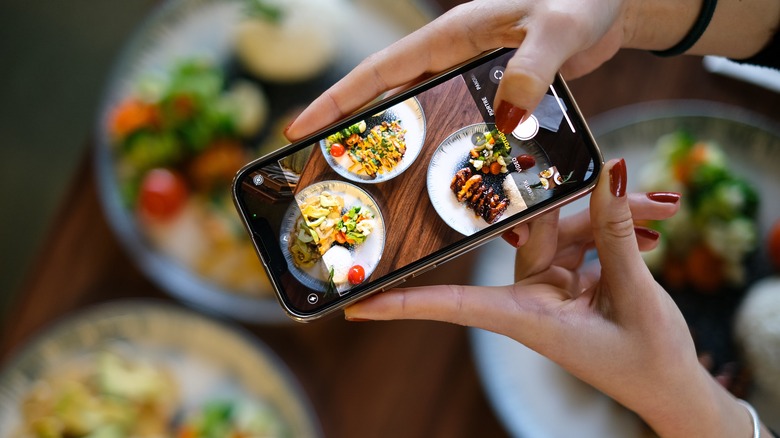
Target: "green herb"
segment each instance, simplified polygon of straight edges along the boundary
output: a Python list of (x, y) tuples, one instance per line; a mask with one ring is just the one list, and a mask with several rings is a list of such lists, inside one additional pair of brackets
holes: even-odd
[(327, 287), (324, 295), (328, 295), (332, 294), (337, 293), (337, 288), (335, 283), (333, 280), (334, 274), (335, 272), (333, 267), (332, 266), (329, 270), (329, 274), (327, 282)]
[(259, 18), (275, 24), (280, 22), (284, 16), (284, 13), (281, 7), (262, 0), (248, 0), (247, 16)]

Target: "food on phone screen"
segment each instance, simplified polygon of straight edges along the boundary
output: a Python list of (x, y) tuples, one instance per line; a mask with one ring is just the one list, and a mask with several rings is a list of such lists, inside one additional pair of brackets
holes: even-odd
[(394, 169), (405, 155), (407, 148), (405, 138), (406, 130), (402, 128), (400, 119), (391, 121), (383, 121), (367, 130), (367, 125), (364, 120), (327, 137), (327, 148), (330, 154), (335, 157), (346, 155), (350, 161), (348, 171), (374, 178), (379, 174), (384, 174)]
[(340, 157), (344, 154), (346, 150), (344, 146), (342, 144), (338, 143), (334, 143), (330, 145), (329, 150), (330, 154), (335, 157)]
[(358, 205), (345, 209), (343, 197), (324, 191), (319, 194), (308, 198), (299, 205), (300, 215), (295, 223), (289, 249), (296, 267), (309, 268), (321, 261), (322, 270), (321, 277), (338, 285), (346, 282), (349, 269), (354, 265), (353, 255), (350, 250), (364, 243), (376, 226), (373, 215), (369, 209)]
[(290, 251), (297, 266), (304, 267), (311, 267), (328, 251), (335, 241), (336, 237), (336, 226), (341, 217), (341, 212), (344, 206), (343, 197), (324, 191), (319, 194), (308, 198), (299, 204), (300, 214), (293, 228), (293, 237), (290, 241)]
[(549, 190), (562, 185), (575, 182), (572, 178), (573, 171), (566, 176), (562, 176), (556, 166), (552, 166), (539, 172), (539, 182), (529, 186), (534, 189), (538, 189)]
[(535, 158), (531, 155), (527, 154), (522, 154), (515, 158), (516, 166), (519, 167), (518, 171), (524, 171), (529, 169), (535, 166), (536, 162)]
[(469, 153), (470, 157), (469, 162), (476, 170), (486, 174), (488, 173), (495, 175), (508, 172), (507, 163), (509, 159), (512, 147), (504, 134), (494, 128), (493, 130), (483, 133), (475, 133), (472, 137), (471, 141), (474, 146)]
[(360, 265), (356, 265), (351, 267), (348, 274), (348, 278), (349, 282), (353, 285), (357, 285), (363, 282), (365, 278), (365, 272), (364, 268)]
[(671, 191), (682, 193), (680, 212), (666, 221), (650, 223), (651, 227), (661, 232), (662, 240), (658, 248), (645, 256), (648, 265), (672, 290), (688, 287), (700, 292), (713, 293), (725, 288), (745, 286), (747, 278), (745, 262), (748, 255), (755, 251), (758, 241), (757, 217), (759, 202), (759, 194), (746, 179), (734, 172), (721, 148), (713, 142), (698, 139), (684, 131), (677, 131), (662, 137), (658, 141), (653, 159), (644, 168), (641, 175), (642, 187), (648, 191)]
[(459, 170), (452, 180), (450, 187), (459, 202), (464, 202), (477, 216), (481, 217), (489, 224), (495, 223), (507, 209), (510, 203), (508, 198), (495, 192), (493, 187), (484, 182), (482, 175), (473, 173), (471, 169), (467, 167)]

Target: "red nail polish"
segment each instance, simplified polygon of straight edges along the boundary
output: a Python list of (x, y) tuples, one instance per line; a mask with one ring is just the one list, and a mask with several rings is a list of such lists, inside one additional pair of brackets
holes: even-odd
[(297, 120), (295, 119), (294, 119), (290, 121), (284, 129), (283, 131), (283, 135), (289, 139), (288, 135), (287, 135), (289, 130), (294, 122)]
[(496, 128), (504, 134), (510, 134), (520, 123), (525, 116), (527, 112), (526, 110), (519, 108), (506, 101), (502, 100), (497, 107), (495, 116)]
[(506, 231), (502, 234), (502, 238), (509, 244), (514, 247), (517, 248), (519, 243), (519, 237), (517, 233), (516, 233), (511, 229)]
[(660, 239), (660, 233), (652, 229), (644, 227), (634, 227), (635, 234), (639, 237), (649, 240), (653, 240), (654, 241)]
[(369, 319), (350, 317), (345, 315), (345, 320), (349, 322), (366, 322), (373, 321)]
[(627, 172), (624, 158), (617, 161), (609, 171), (610, 181), (610, 190), (615, 197), (622, 197), (626, 195)]
[(681, 198), (681, 194), (674, 192), (648, 192), (646, 195), (650, 200), (661, 203), (677, 204)]

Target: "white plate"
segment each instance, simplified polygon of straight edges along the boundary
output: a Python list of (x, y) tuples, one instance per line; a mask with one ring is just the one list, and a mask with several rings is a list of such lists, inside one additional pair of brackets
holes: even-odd
[[(177, 61), (193, 57), (211, 59), (216, 65), (225, 66), (227, 74), (234, 69), (232, 43), (234, 28), (243, 16), (244, 0), (167, 0), (161, 2), (128, 41), (113, 67), (111, 76), (106, 84), (94, 133), (99, 146), (95, 148), (95, 163), (100, 199), (110, 225), (120, 241), (144, 273), (167, 293), (202, 310), (255, 323), (290, 323), (269, 288), (258, 296), (251, 296), (234, 291), (206, 276), (200, 275), (182, 261), (167, 255), (146, 238), (146, 234), (133, 211), (127, 208), (117, 177), (115, 150), (108, 128), (112, 109), (130, 94), (135, 92), (140, 78), (147, 75), (165, 75)], [(337, 56), (332, 66), (320, 77), (294, 86), (263, 81), (262, 86), (268, 95), (272, 117), (283, 118), (293, 110), (303, 107), (367, 56), (399, 39), (421, 25), (421, 17), (414, 17), (410, 4), (400, 2), (401, 14), (387, 14), (387, 4), (374, 0), (344, 1), (345, 7), (337, 12), (346, 22), (361, 23), (357, 26), (345, 26), (339, 29)], [(269, 120), (266, 126), (273, 127), (280, 120)]]
[[(323, 181), (311, 185), (302, 190), (295, 196), (296, 202), (290, 205), (283, 218), (280, 233), (280, 246), (285, 256), (288, 267), (293, 275), (302, 283), (309, 288), (320, 291), (327, 291), (327, 280), (320, 262), (309, 268), (303, 268), (296, 266), (288, 248), (295, 224), (300, 216), (299, 204), (308, 198), (324, 191), (343, 197), (345, 210), (358, 205), (368, 208), (374, 216), (376, 227), (366, 238), (365, 242), (355, 246), (352, 252), (354, 264), (360, 264), (364, 269), (367, 280), (380, 261), (384, 247), (385, 239), (385, 229), (382, 214), (375, 200), (364, 190), (350, 183), (339, 181)], [(338, 293), (345, 293), (352, 287), (348, 283), (337, 285)]]
[(170, 371), (179, 388), (182, 412), (196, 410), (205, 402), (216, 399), (225, 400), (253, 399), (270, 405), (288, 427), (291, 436), (321, 436), (321, 430), (308, 401), (284, 363), (269, 349), (245, 332), (172, 305), (136, 300), (103, 304), (60, 322), (46, 330), (11, 359), (0, 373), (0, 436), (10, 436), (21, 420), (20, 403), (39, 379), (57, 372), (62, 365), (110, 349), (165, 368)]
[[(529, 438), (572, 436), (584, 438), (619, 437), (629, 438), (647, 436), (640, 419), (595, 389), (575, 378), (552, 362), (512, 340), (493, 333), (473, 330), (471, 336), (473, 351), (479, 374), (490, 400), (502, 422), (513, 436)], [(637, 190), (640, 170), (653, 154), (656, 142), (660, 136), (684, 127), (702, 140), (716, 141), (727, 155), (735, 171), (749, 180), (759, 191), (762, 201), (759, 216), (760, 237), (764, 242), (771, 222), (780, 218), (780, 205), (776, 201), (780, 196), (780, 132), (776, 124), (746, 110), (711, 102), (691, 101), (670, 101), (635, 105), (619, 109), (595, 118), (589, 123), (606, 159), (625, 157), (628, 168), (628, 190)], [(514, 249), (497, 239), (478, 249), (475, 284), (491, 285), (512, 284), (514, 276)], [(780, 427), (779, 402), (758, 397), (758, 391), (757, 396), (750, 399), (763, 419), (775, 428)], [(563, 214), (570, 214), (588, 206), (588, 197), (563, 207)]]
[[(464, 235), (470, 235), (485, 228), (490, 225), (482, 218), (478, 216), (464, 203), (459, 202), (450, 187), (452, 179), (457, 171), (468, 166), (469, 152), (474, 146), (471, 139), (474, 134), (483, 134), (490, 131), (494, 125), (481, 123), (464, 127), (447, 137), (438, 147), (431, 159), (427, 173), (427, 188), (430, 200), (439, 216), (453, 229)], [(549, 158), (534, 140), (523, 142), (511, 136), (507, 137), (512, 146), (511, 156), (531, 154), (536, 160), (535, 166), (523, 172), (512, 172), (502, 175), (487, 175), (482, 177), (492, 186), (496, 193), (504, 196), (504, 191), (501, 185), (502, 178), (513, 178), (523, 199), (521, 202), (511, 202), (507, 209), (498, 220), (499, 221), (526, 209), (529, 201), (524, 192), (522, 181), (525, 177), (534, 182), (539, 182), (538, 172), (549, 167)], [(551, 196), (551, 192), (543, 190), (535, 190), (535, 203)]]
[(362, 173), (353, 172), (348, 169), (354, 164), (346, 153), (340, 157), (334, 157), (326, 150), (329, 145), (327, 140), (320, 141), (321, 150), (326, 160), (335, 171), (348, 180), (364, 183), (380, 183), (394, 178), (402, 173), (415, 161), (421, 150), (425, 139), (426, 121), (421, 105), (416, 98), (412, 97), (386, 110), (367, 119), (366, 132), (383, 121), (400, 120), (401, 127), (406, 130), (405, 136), (406, 152), (396, 167), (388, 172), (379, 174), (372, 178)]

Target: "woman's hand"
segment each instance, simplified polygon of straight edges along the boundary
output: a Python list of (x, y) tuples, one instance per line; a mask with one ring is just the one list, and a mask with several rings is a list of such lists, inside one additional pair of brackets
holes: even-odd
[[(607, 163), (591, 199), (589, 212), (560, 220), (557, 213), (551, 213), (532, 222), (528, 228), (528, 237), (517, 253), (516, 284), (502, 287), (442, 286), (395, 290), (370, 297), (346, 309), (345, 317), (355, 320), (429, 319), (482, 328), (509, 336), (543, 355), (641, 415), (662, 436), (741, 436), (750, 430), (749, 418), (743, 408), (700, 366), (692, 339), (682, 314), (664, 289), (657, 284), (641, 258), (640, 249), (654, 248), (658, 236), (635, 225), (634, 219), (663, 219), (675, 213), (678, 207), (674, 194), (629, 197), (625, 194), (626, 164), (621, 160)], [(584, 250), (595, 244), (601, 265), (582, 265)]]
[(286, 136), (292, 140), (299, 139), (350, 114), (387, 91), (413, 83), (424, 77), (447, 69), (489, 50), (501, 47), (515, 47), (519, 48), (507, 67), (494, 102), (499, 129), (510, 132), (519, 122), (521, 117), (535, 108), (560, 69), (569, 78), (588, 73), (613, 56), (621, 46), (625, 37), (627, 0), (484, 0), (469, 2), (456, 7), (424, 27), (368, 58), (311, 104), (287, 129)]
[[(289, 139), (297, 140), (354, 112), (387, 91), (412, 84), (424, 77), (447, 69), (489, 50), (501, 47), (519, 48), (506, 69), (493, 103), (498, 128), (504, 132), (512, 131), (526, 114), (532, 114), (559, 70), (567, 80), (579, 77), (597, 68), (622, 48), (661, 50), (671, 47), (686, 35), (699, 14), (702, 0), (475, 0), (456, 7), (422, 28), (367, 59), (310, 105), (284, 132)], [(763, 47), (774, 33), (780, 13), (780, 2), (773, 0), (720, 0), (707, 31), (688, 53), (720, 55), (741, 58), (751, 56)]]

